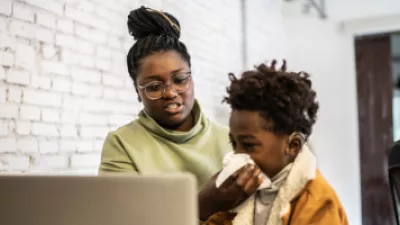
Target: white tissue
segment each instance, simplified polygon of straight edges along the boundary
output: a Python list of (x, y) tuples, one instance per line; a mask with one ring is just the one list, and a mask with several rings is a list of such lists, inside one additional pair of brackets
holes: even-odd
[[(218, 188), (235, 172), (244, 166), (248, 164), (255, 164), (248, 154), (234, 154), (234, 152), (229, 152), (224, 156), (223, 161), (223, 168), (216, 180), (216, 187)], [(263, 181), (261, 185), (259, 186), (257, 190), (263, 189), (271, 186), (271, 181), (263, 172), (259, 175), (263, 177)]]

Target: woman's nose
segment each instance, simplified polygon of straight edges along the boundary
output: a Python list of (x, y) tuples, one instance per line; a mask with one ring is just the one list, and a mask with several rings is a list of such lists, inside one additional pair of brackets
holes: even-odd
[(165, 88), (165, 92), (163, 97), (167, 99), (171, 99), (175, 98), (178, 94), (170, 85), (166, 85)]

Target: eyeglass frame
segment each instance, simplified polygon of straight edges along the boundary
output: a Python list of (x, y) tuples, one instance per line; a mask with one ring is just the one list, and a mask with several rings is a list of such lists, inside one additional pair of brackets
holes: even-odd
[[(170, 81), (166, 82), (160, 81), (152, 81), (147, 83), (143, 85), (137, 84), (137, 87), (142, 90), (144, 89), (144, 91), (147, 97), (148, 98), (152, 100), (156, 100), (161, 98), (165, 95), (166, 91), (166, 88), (169, 86), (171, 86), (170, 88), (175, 92), (178, 93), (183, 93), (189, 90), (192, 85), (192, 72), (190, 71), (188, 72), (182, 73), (182, 75), (188, 75), (187, 78), (188, 80), (189, 78), (188, 82), (190, 82), (188, 87), (186, 90), (182, 91), (178, 91), (173, 88), (172, 89), (172, 82)], [(163, 91), (160, 97), (156, 98), (153, 98), (149, 97), (148, 92), (147, 94), (146, 87), (150, 84), (154, 83), (157, 82), (161, 82), (164, 86)]]

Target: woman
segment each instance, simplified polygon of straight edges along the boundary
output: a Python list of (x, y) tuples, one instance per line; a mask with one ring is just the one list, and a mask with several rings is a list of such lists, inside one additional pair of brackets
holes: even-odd
[[(99, 170), (99, 175), (109, 172), (126, 172), (143, 174), (158, 172), (190, 172), (196, 176), (200, 188), (218, 171), (222, 168), (222, 158), (228, 152), (232, 151), (228, 136), (228, 128), (218, 124), (206, 118), (194, 96), (193, 81), (191, 75), (191, 70), (190, 56), (185, 45), (179, 40), (180, 34), (180, 25), (177, 19), (170, 14), (143, 7), (130, 12), (128, 19), (128, 26), (130, 34), (136, 39), (127, 56), (128, 70), (139, 97), (139, 101), (143, 103), (144, 109), (140, 111), (137, 119), (115, 131), (109, 133), (104, 143)], [(225, 191), (230, 194), (223, 196), (212, 186), (200, 192), (199, 198), (200, 218), (206, 220), (212, 212), (230, 208), (246, 199), (241, 190), (234, 187)], [(255, 170), (243, 170), (234, 179), (243, 182), (251, 181)], [(255, 190), (257, 183), (251, 186), (251, 191)]]
[[(344, 210), (335, 192), (317, 169), (315, 156), (310, 151), (305, 142), (312, 131), (312, 127), (316, 120), (317, 111), (319, 107), (316, 101), (316, 93), (312, 89), (312, 84), (307, 73), (286, 72), (286, 66), (285, 61), (280, 71), (275, 69), (276, 60), (270, 67), (263, 64), (259, 66), (254, 70), (245, 72), (239, 80), (232, 74), (230, 74), (231, 83), (225, 100), (232, 108), (229, 137), (236, 153), (248, 154), (265, 175), (273, 182), (269, 187), (259, 190), (252, 195), (242, 204), (234, 210), (228, 210), (214, 214), (203, 224), (212, 225), (303, 225), (307, 224), (320, 225), (347, 225), (348, 221)], [(243, 191), (252, 194), (246, 189), (247, 185), (238, 185)], [(233, 181), (226, 181), (224, 185), (229, 187)]]
[(202, 112), (199, 104), (195, 99), (191, 69), (190, 56), (184, 43), (179, 41), (180, 33), (180, 25), (177, 19), (169, 14), (142, 7), (130, 12), (128, 19), (128, 28), (130, 33), (136, 41), (131, 48), (127, 56), (128, 71), (139, 97), (139, 101), (143, 103), (144, 109), (140, 111), (137, 119), (130, 123), (108, 134), (103, 147), (99, 172), (134, 172), (142, 174), (157, 172), (176, 172), (185, 171), (190, 172), (196, 176), (200, 187), (214, 174), (221, 169), (221, 159), (226, 152), (231, 151), (228, 138), (228, 129), (208, 119)]

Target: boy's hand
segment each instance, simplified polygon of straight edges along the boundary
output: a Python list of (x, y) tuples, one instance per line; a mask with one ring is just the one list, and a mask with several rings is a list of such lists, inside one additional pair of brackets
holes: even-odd
[(259, 176), (261, 171), (257, 166), (252, 164), (248, 164), (237, 171), (231, 176), (217, 189), (215, 185), (215, 181), (219, 173), (215, 175), (207, 182), (202, 191), (198, 195), (199, 201), (200, 215), (200, 219), (205, 222), (209, 217), (215, 213), (232, 209), (238, 206), (246, 200), (250, 196), (254, 193), (263, 181)]

